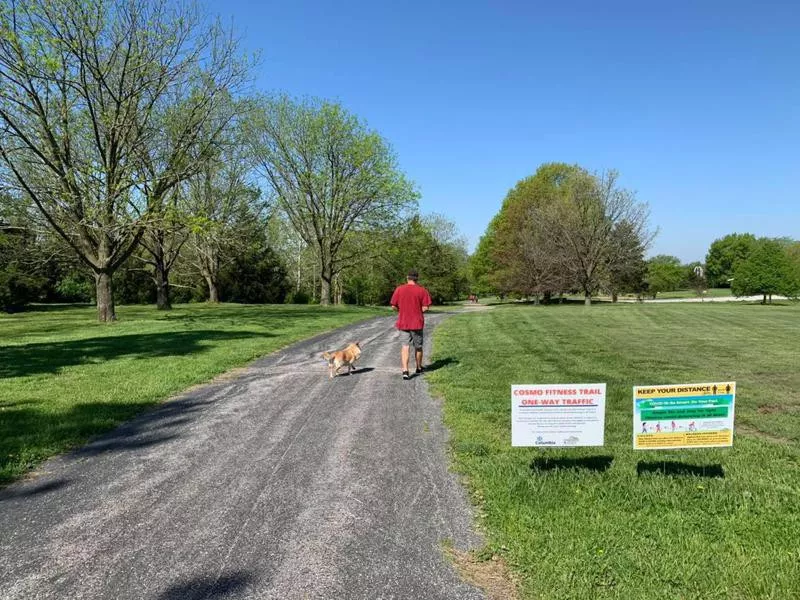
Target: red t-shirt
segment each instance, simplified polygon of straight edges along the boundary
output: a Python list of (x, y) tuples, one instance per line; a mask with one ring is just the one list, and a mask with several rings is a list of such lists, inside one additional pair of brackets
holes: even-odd
[(397, 307), (399, 312), (396, 327), (401, 330), (421, 330), (424, 326), (424, 320), (422, 307), (426, 307), (432, 304), (431, 298), (427, 290), (422, 286), (415, 284), (405, 284), (397, 287), (393, 294), (390, 303), (392, 307)]

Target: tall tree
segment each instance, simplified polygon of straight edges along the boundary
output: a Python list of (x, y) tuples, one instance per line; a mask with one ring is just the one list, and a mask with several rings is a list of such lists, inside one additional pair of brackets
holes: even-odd
[[(206, 24), (196, 9), (164, 0), (19, 0), (0, 4), (0, 177), (32, 200), (49, 223), (95, 274), (99, 321), (115, 320), (112, 275), (137, 247), (150, 217), (157, 212), (162, 196), (181, 179), (209, 142), (198, 134), (214, 128), (210, 123), (216, 102), (241, 80), (243, 71), (233, 54), (237, 45), (219, 26)], [(180, 110), (181, 119), (167, 119), (173, 110)], [(176, 98), (184, 99), (178, 108), (173, 105)]]
[(747, 258), (754, 248), (756, 241), (755, 235), (747, 233), (742, 234), (732, 233), (716, 240), (711, 244), (705, 260), (707, 281), (711, 287), (731, 287), (731, 280), (734, 276), (734, 272), (739, 263)]
[(736, 265), (732, 283), (732, 291), (735, 296), (742, 296), (752, 294), (763, 294), (762, 305), (772, 301), (772, 295), (779, 294), (790, 296), (795, 296), (798, 292), (799, 281), (795, 280), (791, 262), (786, 251), (786, 246), (777, 240), (765, 238), (758, 238), (754, 244), (748, 256)]
[(252, 131), (253, 146), (261, 170), (275, 192), (278, 206), (286, 215), (294, 228), (304, 241), (315, 250), (319, 261), (320, 303), (326, 305), (331, 302), (332, 284), (345, 265), (354, 258), (343, 251), (348, 234), (354, 231), (377, 231), (392, 226), (416, 205), (417, 194), (412, 185), (398, 169), (396, 157), (384, 139), (336, 103), (309, 100), (300, 102), (284, 97), (264, 100), (259, 118)]
[(607, 286), (611, 294), (613, 303), (617, 301), (619, 293), (630, 293), (641, 294), (645, 288), (645, 280), (647, 272), (647, 264), (644, 258), (645, 248), (645, 242), (642, 237), (631, 224), (623, 220), (612, 229), (612, 239), (606, 260)]
[(654, 299), (659, 292), (673, 291), (679, 289), (684, 280), (685, 274), (685, 270), (678, 258), (670, 255), (658, 255), (647, 260), (647, 275), (646, 279), (648, 292)]
[(190, 260), (207, 284), (209, 302), (219, 302), (219, 280), (221, 269), (225, 263), (234, 260), (236, 251), (246, 242), (238, 233), (239, 229), (249, 225), (265, 216), (266, 202), (262, 199), (260, 190), (248, 180), (248, 165), (233, 154), (218, 161), (207, 161), (198, 175), (191, 179), (186, 187), (187, 212), (191, 215)]
[[(565, 193), (554, 206), (546, 220), (553, 243), (563, 258), (563, 264), (578, 288), (584, 292), (585, 304), (590, 305), (592, 296), (599, 290), (607, 276), (606, 268), (617, 260), (620, 249), (619, 244), (622, 239), (633, 237), (644, 247), (648, 245), (652, 236), (648, 229), (648, 210), (646, 205), (638, 201), (632, 191), (619, 187), (617, 174), (614, 170), (594, 175), (582, 170), (571, 174), (565, 188)], [(623, 238), (615, 233), (622, 223), (628, 232)]]
[(490, 260), (496, 267), (490, 279), (499, 292), (515, 292), (525, 296), (533, 295), (537, 302), (541, 295), (564, 290), (573, 285), (565, 265), (565, 255), (562, 248), (553, 237), (551, 222), (559, 219), (553, 211), (565, 192), (565, 187), (572, 177), (582, 172), (580, 168), (562, 163), (548, 163), (539, 167), (534, 175), (518, 182), (508, 193), (498, 214), (493, 220), (486, 232), (490, 235), (486, 243), (491, 246)]

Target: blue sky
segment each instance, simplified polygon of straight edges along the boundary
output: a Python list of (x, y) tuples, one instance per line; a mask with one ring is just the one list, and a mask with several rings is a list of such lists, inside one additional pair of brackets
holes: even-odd
[(596, 170), (614, 168), (621, 172), (621, 182), (651, 206), (651, 223), (660, 229), (649, 254), (673, 254), (685, 261), (702, 260), (711, 241), (733, 231), (800, 238), (800, 3), (715, 1), (557, 2), (393, 2), (208, 0), (209, 11), (231, 20), (248, 50), (262, 50), (256, 85), (259, 89), (336, 99), (382, 134), (396, 150), (402, 168), (421, 190), (421, 211), (442, 213), (456, 223), (473, 248), (510, 187), (544, 162), (565, 161)]

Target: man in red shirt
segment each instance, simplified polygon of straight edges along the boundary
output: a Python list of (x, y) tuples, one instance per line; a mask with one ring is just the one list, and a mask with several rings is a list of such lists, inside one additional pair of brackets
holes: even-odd
[(396, 325), (397, 329), (401, 331), (404, 342), (401, 351), (401, 362), (403, 379), (410, 379), (409, 370), (409, 346), (413, 343), (415, 349), (416, 373), (420, 375), (423, 371), (423, 338), (424, 318), (423, 313), (427, 311), (432, 303), (431, 297), (426, 289), (417, 283), (418, 275), (417, 270), (410, 270), (407, 277), (407, 284), (396, 287), (390, 302), (393, 309), (399, 313)]

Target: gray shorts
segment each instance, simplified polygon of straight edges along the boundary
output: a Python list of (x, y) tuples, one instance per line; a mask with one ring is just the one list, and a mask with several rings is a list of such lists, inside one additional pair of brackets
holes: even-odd
[(417, 330), (399, 330), (400, 337), (403, 342), (403, 345), (413, 345), (416, 350), (421, 350), (423, 346), (423, 329)]

